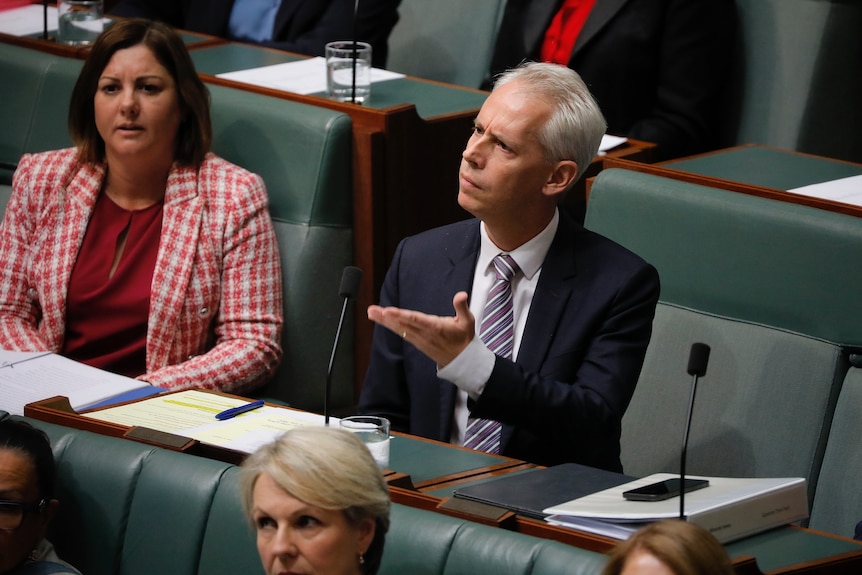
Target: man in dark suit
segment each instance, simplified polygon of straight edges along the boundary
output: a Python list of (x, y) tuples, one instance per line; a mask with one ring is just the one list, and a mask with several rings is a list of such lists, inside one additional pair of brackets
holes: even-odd
[[(632, 395), (648, 343), (659, 290), (656, 269), (626, 249), (580, 226), (557, 209), (557, 201), (577, 180), (596, 153), (605, 125), (599, 108), (576, 73), (561, 65), (530, 63), (502, 76), (479, 112), (461, 160), (458, 202), (478, 219), (448, 225), (401, 241), (383, 285), (379, 306), (369, 306), (368, 315), (376, 323), (369, 367), (360, 397), (359, 411), (389, 417), (394, 429), (443, 441), (471, 445), (473, 419), (503, 423), (492, 451), (546, 466), (570, 461), (620, 472), (620, 421)], [(477, 328), (488, 315), (499, 315), (485, 307), (490, 288), (499, 280), (491, 263), (501, 254), (508, 255), (516, 269), (510, 285), (508, 349), (500, 353)]]
[(722, 115), (722, 100), (729, 73), (734, 43), (735, 9), (733, 0), (508, 0), (498, 34), (491, 67), (492, 75), (528, 60), (541, 60), (566, 64), (579, 73), (597, 100), (608, 122), (609, 133), (656, 143), (660, 160), (702, 152), (720, 145), (718, 130)]
[(358, 5), (355, 0), (273, 0), (268, 3), (272, 21), (261, 30), (254, 30), (255, 11), (245, 5), (256, 3), (248, 0), (122, 0), (110, 11), (113, 15), (128, 17), (141, 17), (163, 21), (172, 26), (190, 31), (242, 41), (257, 43), (264, 46), (314, 56), (323, 56), (325, 43), (332, 41), (355, 39), (371, 43), (373, 66), (385, 67), (388, 37), (398, 18), (397, 8), (401, 0), (359, 0), (354, 30), (354, 11)]

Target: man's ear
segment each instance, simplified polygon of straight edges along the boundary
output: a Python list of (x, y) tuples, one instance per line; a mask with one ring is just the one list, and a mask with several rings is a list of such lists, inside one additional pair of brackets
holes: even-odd
[(578, 167), (576, 162), (569, 160), (564, 160), (557, 163), (545, 184), (543, 189), (543, 193), (548, 196), (552, 196), (556, 197), (563, 193), (578, 177)]

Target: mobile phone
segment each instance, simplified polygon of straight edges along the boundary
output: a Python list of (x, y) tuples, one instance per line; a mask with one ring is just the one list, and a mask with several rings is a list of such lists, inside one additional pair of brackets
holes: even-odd
[[(679, 478), (673, 478), (647, 485), (623, 492), (623, 497), (628, 500), (635, 501), (659, 501), (668, 499), (680, 495), (680, 482)], [(687, 479), (685, 481), (685, 491), (686, 493), (706, 487), (710, 484), (706, 479)]]

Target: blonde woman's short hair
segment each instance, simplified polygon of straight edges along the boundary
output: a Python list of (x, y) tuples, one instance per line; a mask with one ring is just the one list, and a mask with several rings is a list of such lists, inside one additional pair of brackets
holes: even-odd
[(292, 497), (322, 509), (342, 511), (349, 522), (354, 525), (365, 519), (373, 519), (376, 525), (374, 540), (364, 556), (364, 572), (368, 575), (375, 573), (379, 565), (389, 524), (390, 501), (388, 487), (380, 469), (363, 442), (353, 433), (337, 428), (318, 426), (303, 426), (288, 431), (277, 440), (260, 448), (242, 464), (241, 487), (242, 504), (247, 517), (251, 520), (254, 486), (258, 477), (264, 472)]

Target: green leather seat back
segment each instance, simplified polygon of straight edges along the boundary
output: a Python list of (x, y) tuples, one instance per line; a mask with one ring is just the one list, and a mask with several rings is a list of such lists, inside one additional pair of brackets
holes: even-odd
[(850, 369), (845, 379), (840, 393), (832, 422), (815, 498), (812, 506), (809, 528), (832, 533), (849, 538), (853, 538), (855, 525), (862, 520), (862, 490), (860, 482), (862, 475), (862, 399), (862, 369), (857, 355), (854, 359), (856, 366)]
[[(60, 555), (87, 575), (194, 575), (263, 574), (253, 531), (242, 511), (239, 493), (239, 468), (229, 464), (35, 420), (27, 421), (49, 433), (59, 470), (57, 481), (61, 510), (49, 534)], [(380, 575), (498, 575), (502, 573), (543, 575), (600, 573), (605, 556), (563, 544), (420, 509), (393, 504)]]
[[(0, 42), (0, 75), (3, 79), (0, 89), (0, 127), (0, 184), (10, 184), (14, 168), (23, 152), (66, 147), (71, 144), (67, 129), (67, 118), (69, 97), (81, 65), (78, 61), (7, 44)], [(36, 120), (37, 112), (46, 114), (44, 121)]]
[(228, 465), (217, 461), (200, 458), (190, 461), (191, 456), (159, 449), (150, 455), (136, 480), (136, 485), (128, 516), (120, 571), (121, 575), (183, 575), (196, 572), (200, 559), (201, 545), (209, 514), (221, 477)]
[(209, 513), (202, 543), (200, 561), (197, 572), (200, 575), (210, 575), (216, 573), (233, 573), (247, 575), (264, 575), (264, 570), (256, 548), (256, 534), (242, 511), (239, 484), (240, 469), (233, 467), (223, 473)]
[[(211, 84), (214, 152), (226, 159), (259, 174), (265, 181), (281, 257), (284, 301), (283, 361), (272, 382), (256, 394), (285, 402), (302, 409), (321, 412), (329, 357), (342, 303), (338, 293), (343, 268), (353, 263), (352, 201), (352, 122), (347, 114)], [(351, 316), (345, 326), (333, 377), (330, 408), (353, 405), (353, 324)]]
[(862, 315), (862, 267), (856, 266), (847, 258), (862, 249), (862, 219), (856, 217), (785, 202), (771, 200), (620, 169), (603, 170), (596, 179), (589, 198), (586, 226), (628, 247), (657, 267), (661, 278), (661, 301), (726, 317), (762, 324), (849, 346), (862, 346), (862, 324), (856, 319)]
[(422, 78), (478, 89), (489, 70), (495, 41), (506, 0), (401, 0), (398, 10), (399, 19), (390, 35), (387, 69)]
[(389, 531), (379, 575), (497, 575), (504, 573), (513, 575), (594, 574), (600, 573), (606, 559), (603, 555), (552, 541), (541, 539), (424, 510), (393, 504), (391, 514), (392, 526)]
[(862, 26), (862, 4), (853, 0), (736, 0), (738, 15), (738, 36), (735, 48), (735, 63), (729, 83), (733, 105), (728, 118), (726, 144), (757, 143), (855, 161), (862, 161), (862, 76), (858, 72), (862, 67), (862, 44), (858, 40), (858, 33)]
[(71, 95), (83, 64), (82, 60), (58, 57), (47, 67), (44, 79), (44, 84), (38, 95), (24, 149), (25, 152), (34, 152), (69, 147), (73, 144), (68, 131), (68, 120)]
[(135, 478), (139, 475), (150, 457), (158, 449), (138, 444), (137, 449), (131, 449), (122, 441), (94, 434), (83, 436), (66, 427), (30, 421), (47, 432), (52, 441), (57, 469), (56, 494), (60, 502), (60, 510), (49, 531), (49, 538), (54, 544), (60, 557), (88, 575), (110, 575), (119, 573), (126, 537), (126, 527), (136, 488)]
[(739, 476), (806, 476), (811, 496), (815, 489), (831, 416), (844, 374), (849, 365), (849, 350), (862, 344), (861, 304), (862, 270), (851, 264), (847, 254), (862, 253), (862, 219), (813, 208), (716, 189), (625, 170), (604, 170), (595, 180), (588, 204), (585, 226), (622, 244), (657, 267), (662, 285), (651, 342), (632, 402), (623, 418), (622, 459), (626, 473), (640, 476), (655, 472), (677, 472), (691, 385), (686, 369), (690, 345), (701, 340), (712, 348), (707, 374), (699, 383), (688, 449), (688, 471), (697, 474)]

